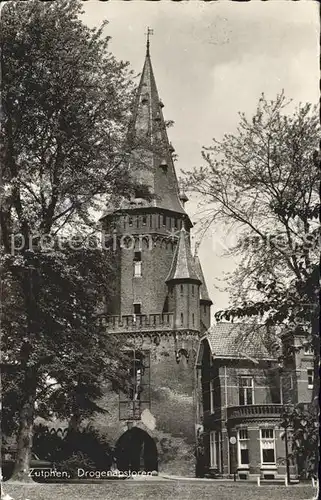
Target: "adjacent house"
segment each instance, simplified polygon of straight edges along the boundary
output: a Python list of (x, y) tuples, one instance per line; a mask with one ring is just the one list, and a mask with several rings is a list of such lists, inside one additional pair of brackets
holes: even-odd
[[(258, 477), (266, 479), (277, 479), (286, 475), (286, 459), (290, 451), (290, 442), (289, 438), (291, 430), (282, 428), (282, 411), (285, 404), (305, 403), (311, 401), (312, 377), (312, 353), (303, 349), (294, 350), (289, 362), (280, 364), (278, 353), (273, 345), (265, 345), (269, 336), (265, 326), (225, 323), (219, 323), (212, 326), (201, 340), (196, 365), (199, 398), (197, 416), (198, 429), (202, 430), (204, 474), (212, 477), (235, 476), (240, 479), (248, 479)], [(297, 477), (297, 465), (289, 462), (290, 476)], [(296, 337), (295, 341), (297, 348), (303, 340)], [(279, 348), (285, 343), (282, 339)]]

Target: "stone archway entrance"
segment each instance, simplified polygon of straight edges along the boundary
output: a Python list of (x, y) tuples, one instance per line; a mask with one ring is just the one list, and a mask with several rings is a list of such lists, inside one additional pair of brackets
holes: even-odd
[(158, 463), (157, 448), (154, 440), (150, 437), (148, 433), (138, 427), (134, 427), (128, 430), (118, 439), (115, 449), (115, 457), (117, 462), (117, 466), (120, 471), (144, 471), (149, 472), (158, 470)]

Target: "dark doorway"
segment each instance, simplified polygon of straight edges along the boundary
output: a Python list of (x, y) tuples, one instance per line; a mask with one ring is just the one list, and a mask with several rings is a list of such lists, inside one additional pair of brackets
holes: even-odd
[(117, 462), (117, 466), (120, 471), (144, 471), (149, 472), (158, 470), (157, 448), (155, 443), (148, 433), (137, 427), (133, 427), (132, 429), (126, 431), (119, 439), (116, 444), (115, 451), (115, 457)]

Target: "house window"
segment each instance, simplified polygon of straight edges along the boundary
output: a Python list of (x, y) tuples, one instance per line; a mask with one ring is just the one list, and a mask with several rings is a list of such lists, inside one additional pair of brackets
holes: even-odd
[(218, 431), (211, 431), (210, 434), (210, 467), (213, 468), (218, 469), (220, 472), (221, 466), (220, 468), (221, 460), (220, 461), (221, 454), (221, 445), (220, 432)]
[(313, 369), (309, 369), (307, 370), (308, 384), (308, 388), (313, 388), (313, 384), (314, 378)]
[(129, 217), (128, 222), (129, 220), (129, 225), (130, 227), (133, 226), (133, 218), (131, 217)]
[(142, 275), (142, 257), (141, 252), (134, 252), (134, 276), (137, 277), (141, 277)]
[(141, 315), (141, 303), (135, 303), (133, 304), (134, 314), (137, 315)]
[(276, 462), (275, 457), (275, 437), (273, 428), (266, 428), (260, 430), (260, 437), (261, 459), (261, 465), (275, 465)]
[(147, 221), (147, 216), (143, 216), (142, 218), (142, 222), (143, 226), (146, 225)]
[(212, 379), (210, 382), (210, 410), (211, 414), (214, 413), (215, 409), (215, 399), (214, 386), (214, 382)]
[(163, 215), (162, 218), (162, 225), (165, 226), (166, 226), (166, 224), (167, 220), (165, 215)]
[(178, 221), (175, 217), (174, 222), (174, 228), (177, 228), (178, 226)]
[(254, 387), (253, 386), (253, 378), (251, 377), (242, 377), (240, 378), (239, 387), (239, 404), (243, 406), (244, 405), (250, 405), (254, 404), (253, 391)]
[(238, 432), (238, 460), (239, 466), (246, 465), (250, 464), (249, 463), (249, 459), (248, 438), (248, 430), (246, 429), (240, 429)]

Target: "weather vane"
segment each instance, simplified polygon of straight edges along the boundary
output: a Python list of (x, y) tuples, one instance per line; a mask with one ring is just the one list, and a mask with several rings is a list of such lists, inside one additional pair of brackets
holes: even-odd
[(147, 50), (147, 55), (149, 55), (150, 39), (150, 35), (153, 35), (154, 33), (153, 29), (150, 29), (148, 26), (147, 28), (147, 32), (145, 34), (147, 37), (147, 42), (146, 46)]

